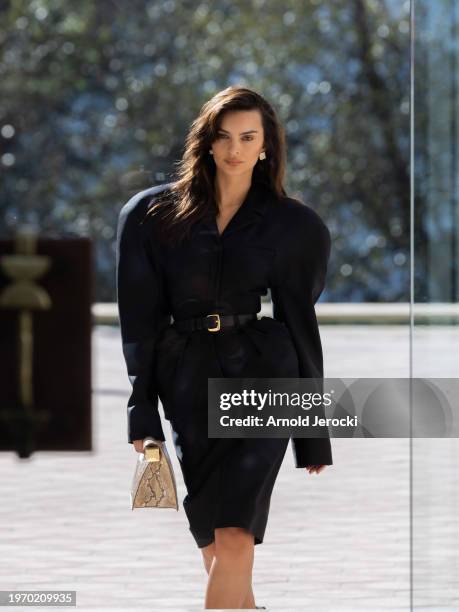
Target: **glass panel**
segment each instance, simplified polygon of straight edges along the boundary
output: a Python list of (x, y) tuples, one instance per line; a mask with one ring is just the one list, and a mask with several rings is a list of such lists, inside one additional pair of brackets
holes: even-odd
[[(413, 163), (412, 223), (413, 227), (412, 262), (412, 341), (411, 368), (413, 377), (438, 378), (457, 378), (459, 371), (459, 344), (458, 313), (459, 279), (458, 252), (459, 237), (458, 188), (458, 128), (459, 124), (458, 87), (458, 28), (459, 8), (457, 0), (414, 0), (412, 23), (414, 27), (414, 64)], [(459, 442), (453, 438), (430, 439), (414, 438), (412, 442), (412, 513), (413, 607), (434, 606), (438, 609), (459, 609), (459, 529), (458, 524), (459, 508), (457, 466), (459, 458)]]

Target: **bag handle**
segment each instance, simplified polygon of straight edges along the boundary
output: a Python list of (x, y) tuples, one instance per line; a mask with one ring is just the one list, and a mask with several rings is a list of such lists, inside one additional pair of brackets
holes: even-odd
[(157, 440), (149, 436), (144, 439), (143, 443), (143, 447), (144, 451), (147, 447), (157, 446), (160, 447), (163, 443), (163, 441), (159, 440)]

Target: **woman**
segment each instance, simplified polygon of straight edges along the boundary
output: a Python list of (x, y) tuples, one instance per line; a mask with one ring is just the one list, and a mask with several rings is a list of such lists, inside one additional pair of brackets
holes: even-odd
[[(206, 103), (191, 126), (176, 182), (154, 187), (135, 195), (121, 210), (118, 228), (117, 259), (117, 290), (124, 355), (133, 389), (128, 404), (128, 440), (139, 453), (145, 436), (165, 441), (157, 404), (159, 395), (171, 432), (187, 491), (183, 503), (192, 535), (201, 551), (208, 577), (205, 608), (256, 608), (251, 584), (255, 544), (262, 543), (267, 522), (271, 495), (289, 439), (209, 439), (207, 433), (207, 385), (209, 377), (323, 377), (322, 351), (314, 306), (324, 287), (331, 242), (328, 228), (310, 207), (286, 195), (283, 185), (285, 162), (284, 134), (271, 105), (257, 93), (244, 87), (228, 87)], [(292, 438), (295, 466), (316, 474), (332, 463), (329, 438)], [(257, 318), (262, 296), (270, 289), (274, 316)]]

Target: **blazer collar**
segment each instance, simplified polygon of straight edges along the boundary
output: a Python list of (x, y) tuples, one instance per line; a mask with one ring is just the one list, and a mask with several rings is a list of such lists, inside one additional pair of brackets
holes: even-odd
[[(235, 232), (239, 231), (249, 225), (256, 222), (263, 217), (266, 212), (273, 203), (275, 199), (275, 195), (266, 185), (253, 181), (243, 202), (226, 226), (221, 236), (222, 239)], [(212, 212), (212, 214), (207, 215), (201, 222), (208, 231), (218, 236), (219, 235), (216, 217), (216, 213)]]

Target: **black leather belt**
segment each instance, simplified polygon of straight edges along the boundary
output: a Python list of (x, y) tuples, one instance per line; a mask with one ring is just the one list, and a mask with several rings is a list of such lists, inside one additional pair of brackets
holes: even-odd
[(230, 314), (226, 315), (214, 314), (210, 314), (206, 316), (174, 321), (173, 325), (180, 331), (187, 331), (206, 330), (210, 332), (216, 332), (223, 328), (239, 326), (249, 321), (257, 319), (257, 314), (253, 313), (249, 314)]

